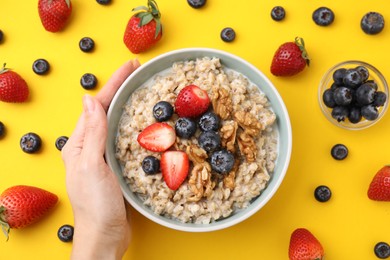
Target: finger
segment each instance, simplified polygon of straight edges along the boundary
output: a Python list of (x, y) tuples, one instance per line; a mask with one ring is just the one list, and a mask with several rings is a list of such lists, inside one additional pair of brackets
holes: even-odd
[(106, 114), (101, 104), (96, 99), (86, 94), (83, 98), (84, 119), (85, 121), (84, 125), (85, 127), (85, 133), (83, 142), (82, 155), (83, 158), (87, 157), (97, 162), (99, 160), (103, 158), (107, 133), (107, 121)]
[(107, 110), (109, 105), (110, 104), (113, 97), (119, 88), (129, 75), (140, 66), (139, 60), (135, 59), (129, 61), (124, 64), (116, 71), (113, 74), (105, 85), (101, 90), (96, 96), (96, 99), (100, 102), (104, 109), (105, 110)]
[(82, 149), (84, 138), (85, 130), (84, 132), (85, 126), (84, 116), (82, 113), (78, 121), (72, 134), (69, 138), (62, 150), (61, 152), (62, 154), (62, 158), (65, 163), (66, 164), (69, 159), (79, 155)]

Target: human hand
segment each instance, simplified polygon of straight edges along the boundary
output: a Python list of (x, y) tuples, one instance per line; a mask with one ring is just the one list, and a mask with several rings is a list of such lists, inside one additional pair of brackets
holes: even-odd
[(83, 96), (83, 111), (73, 133), (62, 150), (62, 156), (66, 171), (66, 185), (68, 194), (73, 211), (75, 231), (73, 241), (72, 259), (120, 259), (126, 250), (130, 240), (130, 232), (126, 212), (125, 202), (117, 179), (104, 160), (104, 153), (107, 134), (107, 123), (106, 112), (115, 93), (127, 77), (141, 64), (136, 60), (131, 60), (120, 67), (112, 76), (95, 98), (88, 95)]

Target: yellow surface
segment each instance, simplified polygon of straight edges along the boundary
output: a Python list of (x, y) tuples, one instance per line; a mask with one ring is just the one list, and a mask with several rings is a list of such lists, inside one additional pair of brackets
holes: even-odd
[[(144, 54), (132, 55), (122, 42), (122, 36), (133, 7), (146, 4), (146, 0), (114, 0), (110, 6), (101, 6), (94, 0), (74, 0), (71, 20), (62, 33), (49, 33), (44, 30), (39, 20), (36, 1), (0, 1), (0, 28), (7, 38), (0, 46), (0, 63), (5, 62), (26, 79), (32, 91), (29, 103), (19, 104), (0, 103), (0, 119), (7, 127), (7, 134), (0, 142), (0, 191), (15, 184), (25, 184), (38, 186), (58, 194), (60, 201), (54, 211), (40, 222), (22, 230), (12, 230), (9, 242), (0, 241), (1, 259), (69, 259), (72, 244), (60, 242), (56, 235), (58, 227), (66, 223), (73, 223), (71, 208), (67, 196), (64, 181), (65, 173), (60, 154), (53, 144), (58, 136), (71, 134), (81, 109), (81, 98), (84, 93), (96, 94), (114, 70), (127, 60), (136, 57), (143, 63), (162, 53), (184, 47), (208, 47), (226, 50), (247, 60), (265, 73), (275, 85), (284, 100), (290, 114), (293, 132), (293, 149), (290, 167), (279, 190), (262, 210), (247, 220), (231, 228), (209, 233), (188, 233), (171, 230), (153, 223), (132, 210), (132, 241), (124, 259), (287, 259), (288, 246), (291, 232), (297, 227), (305, 227), (311, 230), (323, 245), (329, 260), (359, 259), (364, 260), (377, 259), (373, 252), (374, 245), (381, 240), (390, 243), (390, 203), (371, 202), (366, 195), (368, 185), (375, 172), (389, 162), (390, 118), (388, 112), (378, 124), (366, 130), (350, 131), (339, 128), (327, 121), (320, 111), (317, 100), (317, 87), (322, 75), (331, 66), (341, 61), (355, 59), (366, 61), (381, 70), (386, 78), (390, 79), (389, 58), (390, 28), (386, 27), (378, 36), (365, 35), (360, 28), (360, 19), (367, 11), (379, 11), (390, 22), (390, 5), (387, 0), (369, 1), (298, 1), (294, 0), (268, 1), (246, 0), (239, 1), (209, 0), (205, 8), (197, 10), (190, 8), (185, 0), (158, 0), (165, 34), (157, 46)], [(304, 38), (311, 60), (311, 67), (293, 78), (276, 78), (270, 74), (269, 69), (273, 53), (281, 43), (293, 40), (297, 35)], [(38, 133), (44, 139), (41, 153), (31, 155), (23, 153), (19, 146), (19, 137), (30, 131)], [(335, 13), (336, 19), (330, 27), (319, 27), (311, 20), (312, 11), (322, 5), (330, 7)], [(87, 92), (79, 84), (80, 76), (87, 72), (95, 73), (99, 81), (97, 90)], [(48, 76), (39, 76), (31, 70), (33, 60), (45, 57), (53, 68)], [(314, 188), (321, 184), (328, 185), (334, 194), (328, 203), (318, 203), (313, 196)], [(345, 161), (337, 161), (330, 157), (330, 148), (337, 143), (345, 143), (351, 152)], [(96, 48), (93, 53), (82, 53), (77, 44), (83, 36), (90, 36), (95, 40)], [(220, 41), (220, 30), (227, 26), (234, 27), (238, 36), (232, 44)], [(285, 6), (287, 18), (280, 23), (270, 19), (270, 9), (276, 5)]]

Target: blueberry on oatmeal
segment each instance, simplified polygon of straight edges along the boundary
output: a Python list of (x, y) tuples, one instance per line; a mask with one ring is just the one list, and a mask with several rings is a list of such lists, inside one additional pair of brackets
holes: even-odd
[(201, 116), (198, 123), (199, 124), (199, 128), (203, 131), (218, 131), (220, 126), (220, 119), (218, 115), (217, 115), (213, 112), (207, 112)]
[(228, 173), (232, 170), (234, 166), (235, 160), (234, 155), (229, 151), (224, 149), (214, 152), (211, 156), (210, 162), (213, 170), (219, 173), (224, 174)]
[(198, 139), (198, 142), (201, 148), (202, 148), (207, 152), (212, 152), (220, 148), (221, 143), (221, 139), (219, 134), (213, 131), (209, 131), (201, 133)]
[(174, 112), (174, 108), (173, 107), (169, 102), (165, 101), (160, 101), (154, 105), (153, 110), (153, 115), (155, 119), (159, 122), (162, 122), (167, 120), (171, 118)]
[(181, 118), (180, 118), (176, 121), (175, 126), (176, 135), (182, 138), (187, 139), (188, 139), (194, 135), (197, 129), (197, 127), (195, 121), (189, 118), (183, 117)]
[(153, 156), (148, 156), (144, 158), (142, 162), (142, 167), (143, 171), (147, 174), (155, 174), (159, 172), (160, 172), (160, 160)]

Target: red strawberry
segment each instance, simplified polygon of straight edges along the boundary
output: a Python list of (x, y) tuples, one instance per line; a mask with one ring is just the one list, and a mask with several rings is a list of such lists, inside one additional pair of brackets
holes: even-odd
[(133, 9), (132, 11), (142, 11), (133, 15), (129, 20), (125, 31), (123, 40), (128, 49), (133, 53), (136, 54), (143, 52), (147, 50), (153, 46), (161, 39), (162, 35), (162, 26), (160, 20), (161, 15), (158, 8), (157, 3), (153, 0), (148, 0), (148, 7), (142, 6)]
[(176, 100), (175, 105), (175, 110), (177, 114), (181, 117), (197, 117), (201, 115), (206, 112), (209, 106), (210, 102), (209, 96), (206, 91), (202, 89), (195, 85), (190, 85), (183, 88), (179, 93)]
[(0, 224), (2, 225), (2, 229), (8, 238), (9, 229), (12, 228), (18, 229), (29, 225), (39, 220), (50, 210), (56, 205), (58, 198), (56, 195), (43, 189), (31, 186), (19, 185), (18, 186), (14, 186), (7, 189), (0, 195)]
[(304, 46), (304, 42), (302, 38), (297, 37), (294, 42), (288, 42), (281, 45), (275, 53), (272, 61), (271, 68), (271, 73), (276, 76), (292, 76), (302, 71), (305, 67), (309, 65), (309, 58)]
[(289, 252), (289, 260), (319, 260), (323, 259), (324, 255), (324, 250), (322, 246), (318, 240), (314, 236), (311, 232), (304, 228), (297, 228), (292, 234), (290, 239)]
[(38, 5), (38, 11), (42, 24), (47, 31), (52, 32), (57, 32), (62, 30), (65, 26), (71, 14), (72, 10), (72, 5), (70, 0), (39, 0)]
[(0, 71), (0, 101), (17, 103), (18, 102), (23, 102), (27, 101), (29, 94), (29, 90), (28, 86), (26, 82), (20, 75), (13, 71), (12, 71), (5, 67), (5, 63), (3, 67)]
[(185, 152), (181, 151), (167, 151), (162, 154), (160, 164), (162, 175), (165, 182), (168, 187), (172, 190), (177, 190), (187, 177), (189, 170), (189, 160), (188, 156)]
[(371, 200), (380, 201), (390, 201), (390, 166), (384, 166), (377, 172), (370, 184), (368, 191), (368, 196)]
[(144, 148), (151, 151), (156, 152), (161, 152), (165, 151), (172, 146), (175, 142), (176, 138), (176, 134), (174, 128), (169, 125), (165, 123), (155, 123), (148, 126), (138, 135), (137, 140), (140, 145)]

